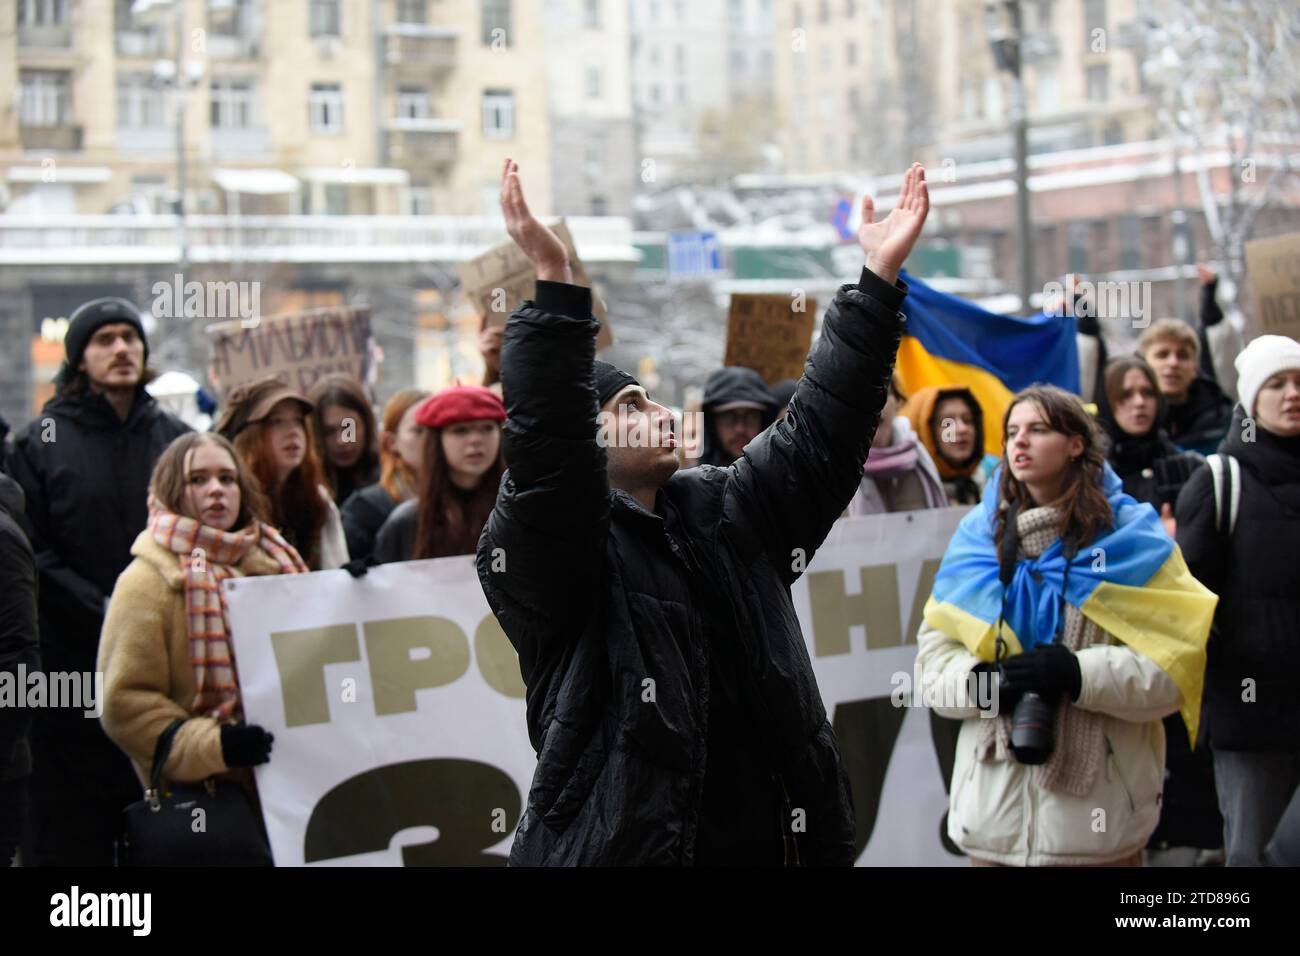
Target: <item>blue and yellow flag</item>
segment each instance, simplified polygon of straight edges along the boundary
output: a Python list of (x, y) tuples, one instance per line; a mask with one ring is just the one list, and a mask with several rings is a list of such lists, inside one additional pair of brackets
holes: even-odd
[(901, 309), (907, 319), (896, 365), (905, 393), (911, 394), (925, 387), (960, 384), (970, 388), (985, 413), (985, 452), (998, 456), (1002, 454), (1002, 418), (1013, 394), (1037, 382), (1053, 384), (1077, 395), (1080, 377), (1074, 318), (1040, 315), (1024, 318), (995, 314), (959, 297), (943, 293), (904, 271), (900, 273), (910, 289)]
[[(1007, 592), (1002, 634), (1011, 655), (1053, 639), (1058, 630), (1061, 595), (1100, 628), (1158, 664), (1183, 692), (1181, 712), (1193, 745), (1196, 739), (1206, 659), (1205, 648), (1218, 598), (1191, 575), (1175, 542), (1167, 535), (1154, 508), (1123, 493), (1121, 480), (1107, 464), (1102, 484), (1112, 509), (1113, 527), (1079, 550), (1065, 575), (1066, 559), (1059, 539), (1038, 557), (1019, 561)], [(1004, 603), (994, 532), (1002, 468), (998, 469), (985, 487), (982, 503), (964, 517), (946, 552), (924, 611), (927, 623), (960, 642), (985, 662), (996, 659), (996, 626)]]

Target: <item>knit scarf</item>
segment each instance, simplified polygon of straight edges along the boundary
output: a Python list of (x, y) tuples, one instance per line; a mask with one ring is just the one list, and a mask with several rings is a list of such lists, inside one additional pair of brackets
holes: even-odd
[(223, 721), (237, 719), (239, 708), (238, 686), (235, 677), (233, 651), (229, 638), (227, 605), (220, 582), (235, 575), (238, 564), (257, 547), (275, 559), (282, 573), (305, 573), (309, 570), (293, 547), (272, 527), (256, 520), (239, 531), (223, 531), (169, 511), (150, 495), (148, 528), (155, 542), (175, 555), (184, 577), (185, 606), (189, 649), (196, 691), (190, 709), (193, 714), (210, 716)]
[[(1055, 745), (1048, 761), (1033, 768), (1041, 789), (1063, 792), (1082, 797), (1090, 793), (1105, 759), (1103, 715), (1078, 708), (1064, 695), (1056, 708), (1054, 720)], [(1056, 508), (1039, 507), (1025, 510), (1018, 515), (1017, 528), (1020, 538), (1019, 560), (1037, 558), (1058, 539), (1062, 513)], [(979, 720), (978, 757), (982, 761), (1015, 759), (1010, 748), (1011, 714), (1003, 713), (993, 720)], [(1062, 643), (1074, 653), (1090, 645), (1109, 643), (1109, 636), (1077, 608), (1066, 603)]]

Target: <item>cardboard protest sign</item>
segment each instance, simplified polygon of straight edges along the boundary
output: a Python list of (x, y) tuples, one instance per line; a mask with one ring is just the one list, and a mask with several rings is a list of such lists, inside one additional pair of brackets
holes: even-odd
[(745, 367), (757, 370), (769, 385), (783, 380), (800, 378), (810, 348), (817, 304), (815, 299), (774, 294), (752, 294), (732, 293), (728, 318), (724, 365)]
[[(488, 326), (504, 326), (509, 315), (521, 301), (535, 297), (536, 272), (521, 249), (510, 239), (483, 253), (458, 265), (457, 272), (467, 298), (487, 321)], [(591, 287), (591, 282), (579, 257), (567, 224), (562, 219), (551, 227), (566, 248), (576, 284)], [(603, 302), (593, 287), (593, 311), (601, 325), (597, 340), (597, 350), (612, 345), (613, 337)]]
[(1300, 340), (1300, 232), (1287, 235), (1252, 241), (1246, 244), (1246, 260), (1248, 277), (1255, 308), (1255, 321), (1261, 333), (1283, 335)]
[(273, 375), (292, 388), (305, 392), (322, 376), (341, 372), (365, 383), (370, 369), (372, 347), (369, 307), (312, 308), (295, 314), (260, 319), (254, 322), (238, 321), (220, 323), (206, 328), (212, 342), (212, 371), (216, 386), (222, 398), (236, 385)]

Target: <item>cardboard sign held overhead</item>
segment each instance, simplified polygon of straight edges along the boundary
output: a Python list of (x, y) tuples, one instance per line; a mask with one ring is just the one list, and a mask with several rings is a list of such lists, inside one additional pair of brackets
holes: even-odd
[(801, 377), (811, 343), (817, 302), (812, 298), (794, 298), (781, 294), (751, 294), (733, 293), (730, 302), (724, 365), (746, 367), (756, 370), (770, 386), (784, 379), (797, 379)]
[(1285, 335), (1300, 341), (1300, 232), (1287, 235), (1248, 242), (1245, 250), (1248, 279), (1254, 303), (1255, 322), (1261, 334)]
[[(481, 315), (486, 317), (488, 326), (503, 326), (510, 314), (521, 301), (535, 297), (536, 272), (524, 253), (513, 241), (509, 239), (484, 253), (457, 265), (457, 272), (466, 296)], [(591, 288), (591, 282), (579, 257), (570, 232), (564, 219), (560, 219), (552, 228), (567, 250), (575, 284)], [(612, 345), (613, 337), (602, 299), (592, 288), (593, 311), (601, 325), (597, 340), (597, 350)]]
[(208, 326), (206, 330), (212, 341), (212, 373), (221, 398), (237, 385), (273, 375), (292, 388), (305, 393), (320, 378), (331, 373), (344, 373), (365, 384), (370, 371), (372, 353), (369, 307), (314, 308), (294, 314), (261, 319), (251, 322), (231, 321)]

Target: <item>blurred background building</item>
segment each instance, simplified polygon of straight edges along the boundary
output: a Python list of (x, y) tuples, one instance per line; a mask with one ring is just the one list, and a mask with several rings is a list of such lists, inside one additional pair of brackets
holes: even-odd
[[(1299, 6), (1292, 0), (294, 0), (0, 0), (0, 340), (5, 356), (0, 411), (19, 422), (38, 409), (61, 354), (61, 319), (91, 295), (126, 294), (147, 308), (154, 281), (261, 281), (266, 314), (316, 304), (369, 303), (385, 360), (377, 392), (478, 377), (477, 318), (460, 296), (454, 265), (504, 238), (496, 205), (502, 160), (517, 158), (535, 210), (569, 217), (579, 249), (608, 304), (616, 339), (609, 358), (657, 373), (664, 396), (676, 402), (722, 358), (725, 301), (730, 291), (804, 289), (823, 298), (856, 269), (851, 222), (833, 225), (836, 208), (869, 190), (887, 213), (904, 167), (915, 158), (928, 166), (934, 211), (909, 267), (924, 279), (1007, 312), (1036, 308), (1042, 284), (1075, 271), (1097, 280), (1152, 281), (1155, 313), (1195, 318), (1195, 261), (1212, 261), (1226, 278), (1221, 296), (1251, 321), (1243, 289), (1245, 240), (1300, 229)], [(155, 363), (203, 377), (206, 349), (201, 321), (165, 320), (153, 332)], [(721, 267), (688, 272), (668, 258), (669, 236), (718, 243)], [(1029, 229), (1022, 232), (1016, 199), (1023, 187)], [(1016, 151), (1016, 120), (1025, 123), (1023, 162)], [(1120, 346), (1132, 329), (1107, 329)]]

